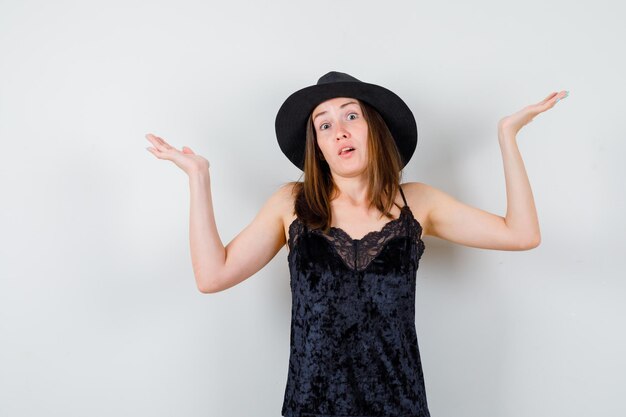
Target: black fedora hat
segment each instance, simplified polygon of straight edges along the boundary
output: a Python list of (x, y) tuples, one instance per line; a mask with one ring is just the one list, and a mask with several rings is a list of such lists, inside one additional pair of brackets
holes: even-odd
[(278, 142), (282, 151), (292, 163), (302, 170), (304, 169), (304, 159), (306, 132), (306, 123), (310, 114), (321, 102), (337, 97), (347, 97), (359, 99), (374, 107), (385, 121), (395, 141), (402, 158), (402, 169), (407, 164), (414, 153), (417, 143), (417, 126), (413, 113), (402, 99), (390, 90), (374, 84), (363, 82), (348, 74), (335, 71), (331, 71), (319, 78), (316, 85), (312, 85), (296, 91), (287, 98), (278, 111), (275, 122), (275, 128)]

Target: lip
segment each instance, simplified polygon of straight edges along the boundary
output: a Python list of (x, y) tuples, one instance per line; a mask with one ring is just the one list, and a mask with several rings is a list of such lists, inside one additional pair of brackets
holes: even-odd
[(351, 159), (356, 151), (357, 150), (355, 150), (345, 154), (338, 154), (339, 158), (344, 159)]
[(354, 148), (352, 149), (356, 150), (356, 146), (355, 148), (352, 144), (345, 144), (341, 146), (338, 150), (337, 155), (339, 155), (341, 154), (341, 150), (344, 148), (349, 147)]

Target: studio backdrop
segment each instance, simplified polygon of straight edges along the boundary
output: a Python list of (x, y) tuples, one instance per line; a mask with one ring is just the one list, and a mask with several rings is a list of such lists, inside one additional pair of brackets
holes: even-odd
[(279, 417), (288, 370), (291, 299), (286, 247), (260, 271), (229, 290), (205, 295), (195, 285), (189, 246), (189, 180), (179, 168), (148, 153), (145, 133), (157, 134), (179, 149), (186, 145), (210, 161), (211, 190), (217, 226), (224, 246), (249, 224), (267, 200), (284, 182), (302, 180), (300, 171), (280, 152), (273, 127), (277, 110), (288, 95), (330, 71), (341, 71), (399, 93), (413, 112), (420, 132), (416, 153), (403, 171), (403, 182), (423, 182), (443, 190), (464, 203), (505, 216), (506, 192), (497, 132), (497, 120), (556, 91), (568, 90), (569, 97), (522, 129), (517, 139), (534, 195), (541, 229), (541, 245), (528, 251), (496, 251), (465, 247), (427, 235), (416, 283), (416, 326), (430, 411), (433, 417), (625, 416), (623, 395), (626, 384), (625, 225), (624, 57), (622, 43), (626, 36), (618, 1), (480, 1), (474, 2), (350, 1), (67, 1), (1, 0), (0, 17), (0, 417), (164, 416)]

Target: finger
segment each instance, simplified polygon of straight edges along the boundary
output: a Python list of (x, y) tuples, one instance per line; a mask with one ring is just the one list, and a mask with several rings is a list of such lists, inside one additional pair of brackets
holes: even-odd
[(568, 96), (569, 92), (565, 90), (563, 90), (559, 92), (555, 92), (551, 93), (546, 99), (539, 103), (542, 104), (551, 103), (551, 102), (555, 103), (564, 98)]
[(150, 147), (145, 148), (151, 153), (157, 157), (157, 158), (161, 158), (161, 157), (158, 150), (154, 148)]
[(154, 146), (155, 148), (161, 152), (165, 152), (171, 149), (172, 147), (168, 144), (163, 141), (163, 139), (155, 135), (151, 134), (147, 134), (146, 137)]
[(539, 110), (540, 113), (550, 109), (555, 106), (558, 101), (568, 96), (568, 92), (566, 91), (560, 91), (562, 92), (554, 93), (548, 101), (544, 102), (538, 106)]
[(151, 133), (149, 133), (144, 136), (149, 140), (154, 141), (161, 143), (157, 136)]
[(559, 93), (555, 92), (552, 92), (554, 93), (549, 94), (546, 98), (538, 103), (536, 103), (541, 105), (546, 103), (552, 99)]
[(164, 160), (169, 160), (173, 162), (174, 158), (171, 152), (166, 151), (162, 151), (157, 148), (147, 147), (146, 149), (149, 151), (158, 158)]
[(166, 142), (163, 139), (153, 134), (146, 134), (145, 137), (152, 142), (156, 144), (162, 145)]
[(156, 136), (156, 138), (161, 144), (161, 145), (167, 149), (169, 149), (173, 147), (170, 145), (164, 140), (160, 137)]
[(550, 99), (546, 104), (547, 108), (551, 108), (552, 107), (559, 101), (564, 98), (568, 96), (568, 92), (564, 90), (559, 92)]
[(168, 149), (176, 149), (168, 143), (163, 139), (160, 137), (156, 136), (156, 137), (162, 144), (162, 145)]
[(564, 90), (558, 93), (556, 98), (555, 103), (565, 98), (569, 95), (569, 91)]
[(161, 147), (161, 141), (159, 141), (155, 135), (151, 134), (146, 134), (145, 136), (147, 140), (149, 140), (154, 146), (158, 148), (160, 145)]

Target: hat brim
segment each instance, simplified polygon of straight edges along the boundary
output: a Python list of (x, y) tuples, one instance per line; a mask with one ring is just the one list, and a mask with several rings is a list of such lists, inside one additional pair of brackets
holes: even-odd
[(306, 129), (306, 123), (310, 114), (317, 105), (326, 100), (337, 97), (349, 97), (361, 100), (374, 107), (385, 121), (395, 141), (402, 158), (402, 169), (407, 164), (413, 155), (417, 144), (417, 126), (413, 113), (402, 99), (391, 91), (378, 85), (362, 82), (347, 81), (313, 85), (296, 91), (287, 98), (278, 111), (275, 122), (275, 128), (278, 142), (282, 151), (292, 163), (302, 170), (304, 169), (304, 160)]

